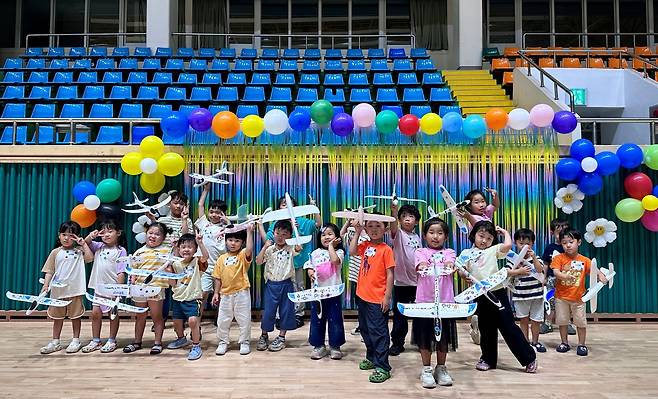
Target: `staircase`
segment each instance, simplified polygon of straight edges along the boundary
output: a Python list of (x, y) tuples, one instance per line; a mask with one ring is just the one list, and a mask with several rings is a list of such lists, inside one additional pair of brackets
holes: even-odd
[(496, 107), (501, 108), (508, 112), (515, 108), (512, 100), (507, 96), (505, 91), (496, 81), (489, 71), (483, 70), (442, 70), (444, 80), (448, 83), (454, 97), (458, 102), (464, 115), (475, 114), (483, 115), (491, 108)]

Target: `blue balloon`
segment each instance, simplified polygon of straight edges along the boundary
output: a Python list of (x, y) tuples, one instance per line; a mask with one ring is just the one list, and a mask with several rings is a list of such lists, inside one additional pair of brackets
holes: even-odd
[(652, 196), (653, 195), (657, 197), (658, 197), (658, 185), (656, 185), (653, 190), (652, 192)]
[(617, 172), (620, 166), (620, 161), (616, 154), (609, 151), (603, 151), (595, 156), (598, 166), (596, 172), (597, 173), (603, 176), (611, 175)]
[(594, 157), (595, 153), (595, 148), (591, 141), (586, 139), (578, 139), (572, 143), (570, 149), (570, 156), (578, 161), (582, 161), (585, 157)]
[(161, 119), (161, 126), (162, 130), (170, 136), (176, 138), (181, 137), (187, 134), (189, 129), (189, 125), (187, 116), (183, 113), (179, 111), (176, 111)]
[(628, 169), (632, 169), (640, 166), (643, 161), (644, 157), (643, 151), (640, 147), (635, 144), (631, 143), (627, 143), (622, 145), (617, 149), (616, 154), (620, 161), (621, 167)]
[(455, 133), (459, 133), (462, 129), (463, 122), (462, 118), (460, 114), (455, 112), (448, 112), (443, 116), (442, 121), (442, 128), (445, 132), (454, 134)]
[(85, 198), (89, 195), (95, 195), (96, 189), (95, 185), (89, 181), (81, 181), (76, 183), (73, 189), (73, 195), (75, 199), (79, 202), (83, 202)]
[(558, 177), (563, 180), (570, 181), (576, 180), (582, 171), (580, 162), (572, 158), (564, 158), (557, 162), (555, 170)]
[(293, 111), (288, 118), (288, 122), (291, 128), (296, 131), (301, 132), (306, 130), (310, 127), (311, 121), (311, 115), (307, 110), (298, 108)]
[(594, 195), (600, 192), (603, 187), (603, 179), (599, 174), (595, 173), (585, 173), (578, 178), (577, 184), (579, 189), (586, 195)]
[[(463, 122), (463, 134), (470, 138), (475, 139), (479, 138), (485, 135), (487, 130), (487, 126), (485, 121), (483, 117), (479, 115), (468, 115)], [(445, 118), (443, 122), (445, 125)]]

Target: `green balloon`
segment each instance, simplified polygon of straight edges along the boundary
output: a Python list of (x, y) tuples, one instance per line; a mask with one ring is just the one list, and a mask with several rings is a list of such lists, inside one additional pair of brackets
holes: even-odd
[(650, 168), (654, 170), (658, 170), (658, 144), (654, 144), (646, 148), (645, 151), (644, 161), (646, 165)]
[(310, 110), (311, 118), (319, 125), (327, 125), (332, 119), (334, 111), (332, 105), (329, 101), (325, 100), (319, 100), (314, 102), (311, 106)]
[(396, 113), (390, 110), (384, 110), (379, 113), (376, 117), (375, 124), (378, 130), (382, 133), (386, 134), (393, 133), (397, 129), (399, 121), (398, 117)]
[(639, 220), (643, 216), (644, 212), (643, 206), (641, 201), (633, 198), (625, 198), (618, 202), (615, 208), (615, 213), (618, 218), (624, 222), (630, 223)]
[(120, 182), (112, 178), (108, 178), (101, 181), (96, 187), (96, 194), (99, 198), (101, 202), (106, 203), (115, 201), (120, 198), (122, 189)]

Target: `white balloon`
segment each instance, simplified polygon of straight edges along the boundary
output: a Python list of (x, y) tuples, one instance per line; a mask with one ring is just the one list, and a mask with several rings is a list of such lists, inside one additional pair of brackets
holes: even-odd
[(279, 109), (273, 109), (264, 114), (264, 127), (267, 132), (273, 135), (279, 135), (284, 133), (289, 127), (288, 121), (288, 117), (285, 112)]
[(157, 161), (155, 159), (151, 158), (145, 158), (140, 161), (140, 168), (143, 173), (148, 174), (152, 174), (156, 172), (158, 167)]
[(512, 129), (517, 130), (524, 130), (529, 126), (530, 122), (530, 115), (528, 111), (521, 108), (517, 108), (509, 112), (508, 117), (508, 124)]
[(593, 172), (597, 169), (598, 165), (598, 164), (595, 158), (591, 157), (585, 157), (581, 162), (581, 166), (584, 171), (588, 173), (592, 173)]
[(146, 215), (142, 215), (137, 219), (139, 224), (143, 226), (148, 222), (151, 220)]
[(141, 232), (135, 236), (136, 241), (142, 244), (144, 244), (146, 241), (146, 234), (145, 232)]
[(132, 226), (132, 232), (136, 234), (144, 232), (144, 225), (139, 222), (135, 222)]
[(98, 209), (101, 203), (101, 202), (98, 196), (94, 195), (89, 195), (84, 199), (83, 204), (86, 209), (92, 211)]

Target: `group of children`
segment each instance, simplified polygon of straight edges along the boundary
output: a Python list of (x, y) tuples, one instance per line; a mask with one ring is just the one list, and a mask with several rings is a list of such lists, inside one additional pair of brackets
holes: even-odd
[[(493, 198), (490, 205), (484, 192), (475, 189), (466, 196), (470, 203), (462, 213), (472, 226), (468, 237), (473, 246), (458, 254), (446, 246), (450, 231), (447, 223), (436, 217), (426, 220), (419, 235), (416, 231), (421, 218), (418, 209), (412, 205), (390, 206), (395, 222), (366, 221), (364, 226), (352, 219), (340, 229), (335, 224), (299, 217), (295, 221), (300, 235), (317, 234), (315, 251), (310, 243), (300, 246), (285, 243), (293, 234), (293, 224), (287, 219), (271, 224), (267, 232), (262, 224), (232, 225), (224, 201), (212, 200), (206, 213), (205, 205), (210, 185), (205, 185), (198, 204), (199, 217), (193, 225), (188, 216), (187, 197), (178, 191), (171, 194), (170, 215), (147, 223), (145, 244), (127, 261), (133, 269), (160, 270), (186, 274), (181, 280), (154, 279), (150, 284), (162, 288), (155, 297), (131, 298), (137, 307), (148, 307), (154, 325), (155, 341), (149, 353), (161, 354), (164, 321), (169, 313), (168, 299), (170, 291), (176, 340), (167, 345), (168, 350), (192, 345), (187, 358), (194, 361), (202, 356), (200, 322), (205, 302), (212, 294), (211, 303), (218, 307), (216, 355), (224, 355), (230, 348), (230, 325), (235, 318), (239, 328), (239, 353), (246, 356), (251, 350), (251, 296), (248, 272), (254, 256), (256, 230), (264, 243), (254, 262), (264, 270), (263, 312), (256, 350), (281, 351), (286, 345), (286, 332), (301, 327), (304, 308), (290, 301), (287, 294), (304, 289), (306, 276), (320, 287), (340, 285), (346, 244), (349, 252), (349, 279), (355, 282), (358, 307), (358, 328), (366, 348), (366, 356), (359, 364), (360, 370), (371, 370), (370, 382), (384, 382), (392, 376), (388, 357), (403, 353), (409, 320), (398, 311), (397, 303), (434, 303), (436, 277), (441, 303), (455, 303), (454, 272), (471, 284), (484, 280), (499, 271), (498, 261), (505, 258), (514, 245), (519, 252), (524, 245), (535, 246), (535, 235), (530, 229), (519, 229), (513, 236), (491, 222), (500, 200), (495, 190), (487, 189)], [(475, 331), (479, 336), (481, 355), (475, 369), (485, 371), (497, 367), (498, 331), (527, 373), (537, 372), (537, 352), (547, 351), (538, 339), (540, 325), (544, 320), (543, 284), (534, 273), (549, 274), (548, 283), (555, 285), (555, 313), (562, 341), (556, 351), (569, 351), (567, 328), (572, 317), (578, 332), (578, 355), (587, 355), (585, 306), (581, 300), (591, 261), (578, 252), (581, 234), (556, 220), (550, 225), (556, 241), (546, 249), (564, 253), (540, 257), (528, 249), (525, 262), (507, 272), (512, 284), (512, 302), (521, 326), (517, 326), (504, 282), (477, 299)], [(64, 318), (72, 319), (74, 338), (65, 350), (70, 354), (80, 350), (80, 317), (84, 314), (85, 263), (94, 261), (88, 286), (96, 291), (101, 284), (123, 283), (129, 277), (132, 284), (143, 284), (146, 277), (126, 276), (124, 235), (116, 221), (106, 220), (82, 240), (79, 225), (72, 221), (60, 225), (57, 243), (44, 265), (45, 281), (42, 292), (50, 290), (53, 298), (72, 301), (65, 307), (49, 307), (48, 316), (54, 320), (52, 341), (40, 350), (44, 354), (61, 350), (60, 336)], [(443, 319), (441, 339), (436, 343), (434, 320), (414, 317), (412, 339), (419, 348), (422, 365), (420, 376), (422, 387), (451, 386), (453, 382), (445, 364), (448, 351), (458, 347), (455, 319)], [(345, 337), (340, 296), (312, 302), (309, 338), (312, 359), (341, 359)], [(103, 314), (111, 310), (94, 303), (92, 313), (92, 339), (81, 351), (114, 352), (120, 318), (110, 321), (110, 337), (103, 345), (100, 339)], [(147, 313), (136, 313), (134, 341), (122, 349), (128, 354), (141, 349)], [(388, 314), (393, 309), (393, 327), (389, 333)], [(65, 287), (50, 285), (52, 280), (66, 282)], [(184, 333), (185, 323), (189, 324), (191, 342)], [(432, 368), (432, 352), (436, 352), (436, 367)], [(277, 204), (280, 209), (287, 205), (283, 197)], [(269, 334), (277, 328), (278, 334), (271, 341)], [(172, 254), (180, 258), (174, 261), (164, 260)]]

